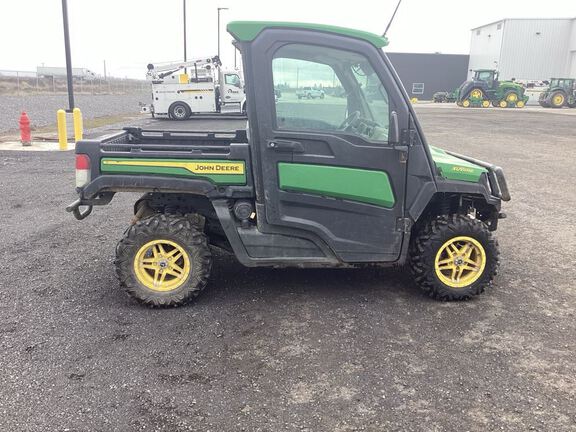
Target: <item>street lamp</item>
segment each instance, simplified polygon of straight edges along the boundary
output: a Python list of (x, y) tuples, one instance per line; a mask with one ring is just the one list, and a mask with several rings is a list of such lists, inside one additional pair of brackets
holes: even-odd
[(217, 24), (217, 32), (218, 54), (219, 59), (220, 57), (220, 11), (223, 10), (228, 10), (228, 8), (218, 7), (217, 10), (217, 19), (218, 17)]
[(187, 60), (187, 45), (186, 26), (186, 0), (183, 0), (183, 24), (184, 52), (184, 62), (188, 61)]

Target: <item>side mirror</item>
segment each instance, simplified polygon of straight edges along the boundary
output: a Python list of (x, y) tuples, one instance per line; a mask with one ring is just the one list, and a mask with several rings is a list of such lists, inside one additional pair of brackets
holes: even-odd
[(389, 143), (394, 144), (398, 144), (400, 141), (400, 134), (398, 122), (398, 116), (396, 111), (392, 111), (390, 115), (389, 136)]

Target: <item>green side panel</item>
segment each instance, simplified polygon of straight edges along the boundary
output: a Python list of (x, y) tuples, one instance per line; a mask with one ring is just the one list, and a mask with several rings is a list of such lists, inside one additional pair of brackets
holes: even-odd
[(458, 180), (470, 182), (478, 182), (482, 173), (487, 172), (487, 170), (482, 167), (448, 154), (443, 150), (436, 147), (430, 146), (430, 151), (434, 162), (443, 177), (450, 180)]
[(280, 190), (310, 193), (311, 194), (331, 197), (372, 204), (383, 207), (390, 208), (394, 206), (395, 200), (388, 173), (379, 171), (333, 166), (279, 162), (278, 168)]
[(293, 22), (256, 21), (255, 21), (232, 21), (227, 26), (227, 31), (237, 40), (245, 42), (249, 42), (255, 39), (258, 34), (263, 30), (269, 28), (293, 28), (307, 30), (312, 30), (337, 34), (364, 40), (372, 44), (378, 48), (384, 47), (388, 45), (388, 39), (373, 33), (352, 29), (328, 25)]
[[(149, 174), (156, 175), (205, 179), (217, 185), (246, 185), (246, 179), (245, 162), (236, 160), (215, 160), (171, 159), (129, 158), (102, 158), (100, 164), (100, 169), (102, 173), (109, 174)], [(155, 162), (157, 164), (169, 165), (171, 163), (182, 164), (182, 163), (194, 165), (195, 164), (220, 164), (224, 166), (230, 165), (241, 166), (240, 173), (236, 174), (232, 173), (195, 173), (184, 167), (164, 166), (154, 166)], [(131, 164), (129, 165), (122, 165), (123, 161)], [(107, 164), (108, 161), (115, 163), (114, 165)]]

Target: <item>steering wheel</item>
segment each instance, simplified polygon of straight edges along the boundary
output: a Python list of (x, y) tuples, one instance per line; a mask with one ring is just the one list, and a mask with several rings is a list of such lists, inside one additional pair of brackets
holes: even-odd
[(339, 128), (340, 130), (344, 130), (350, 126), (355, 121), (360, 117), (360, 111), (354, 111), (343, 121)]

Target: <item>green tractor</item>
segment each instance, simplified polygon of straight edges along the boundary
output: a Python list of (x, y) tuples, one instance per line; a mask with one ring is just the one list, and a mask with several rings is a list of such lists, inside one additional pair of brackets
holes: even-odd
[(523, 86), (513, 81), (499, 81), (497, 71), (488, 69), (480, 69), (474, 71), (474, 75), (472, 79), (464, 82), (459, 88), (456, 101), (457, 105), (467, 108), (470, 107), (480, 107), (487, 108), (491, 105), (495, 107), (508, 108), (520, 108), (524, 107), (529, 98), (525, 94)]
[(565, 106), (572, 108), (576, 108), (576, 79), (572, 78), (552, 78), (548, 88), (540, 94), (539, 101), (540, 105), (543, 107), (561, 108)]
[(433, 102), (436, 103), (452, 103), (456, 102), (458, 89), (451, 91), (450, 92), (446, 91), (435, 92), (433, 95)]

